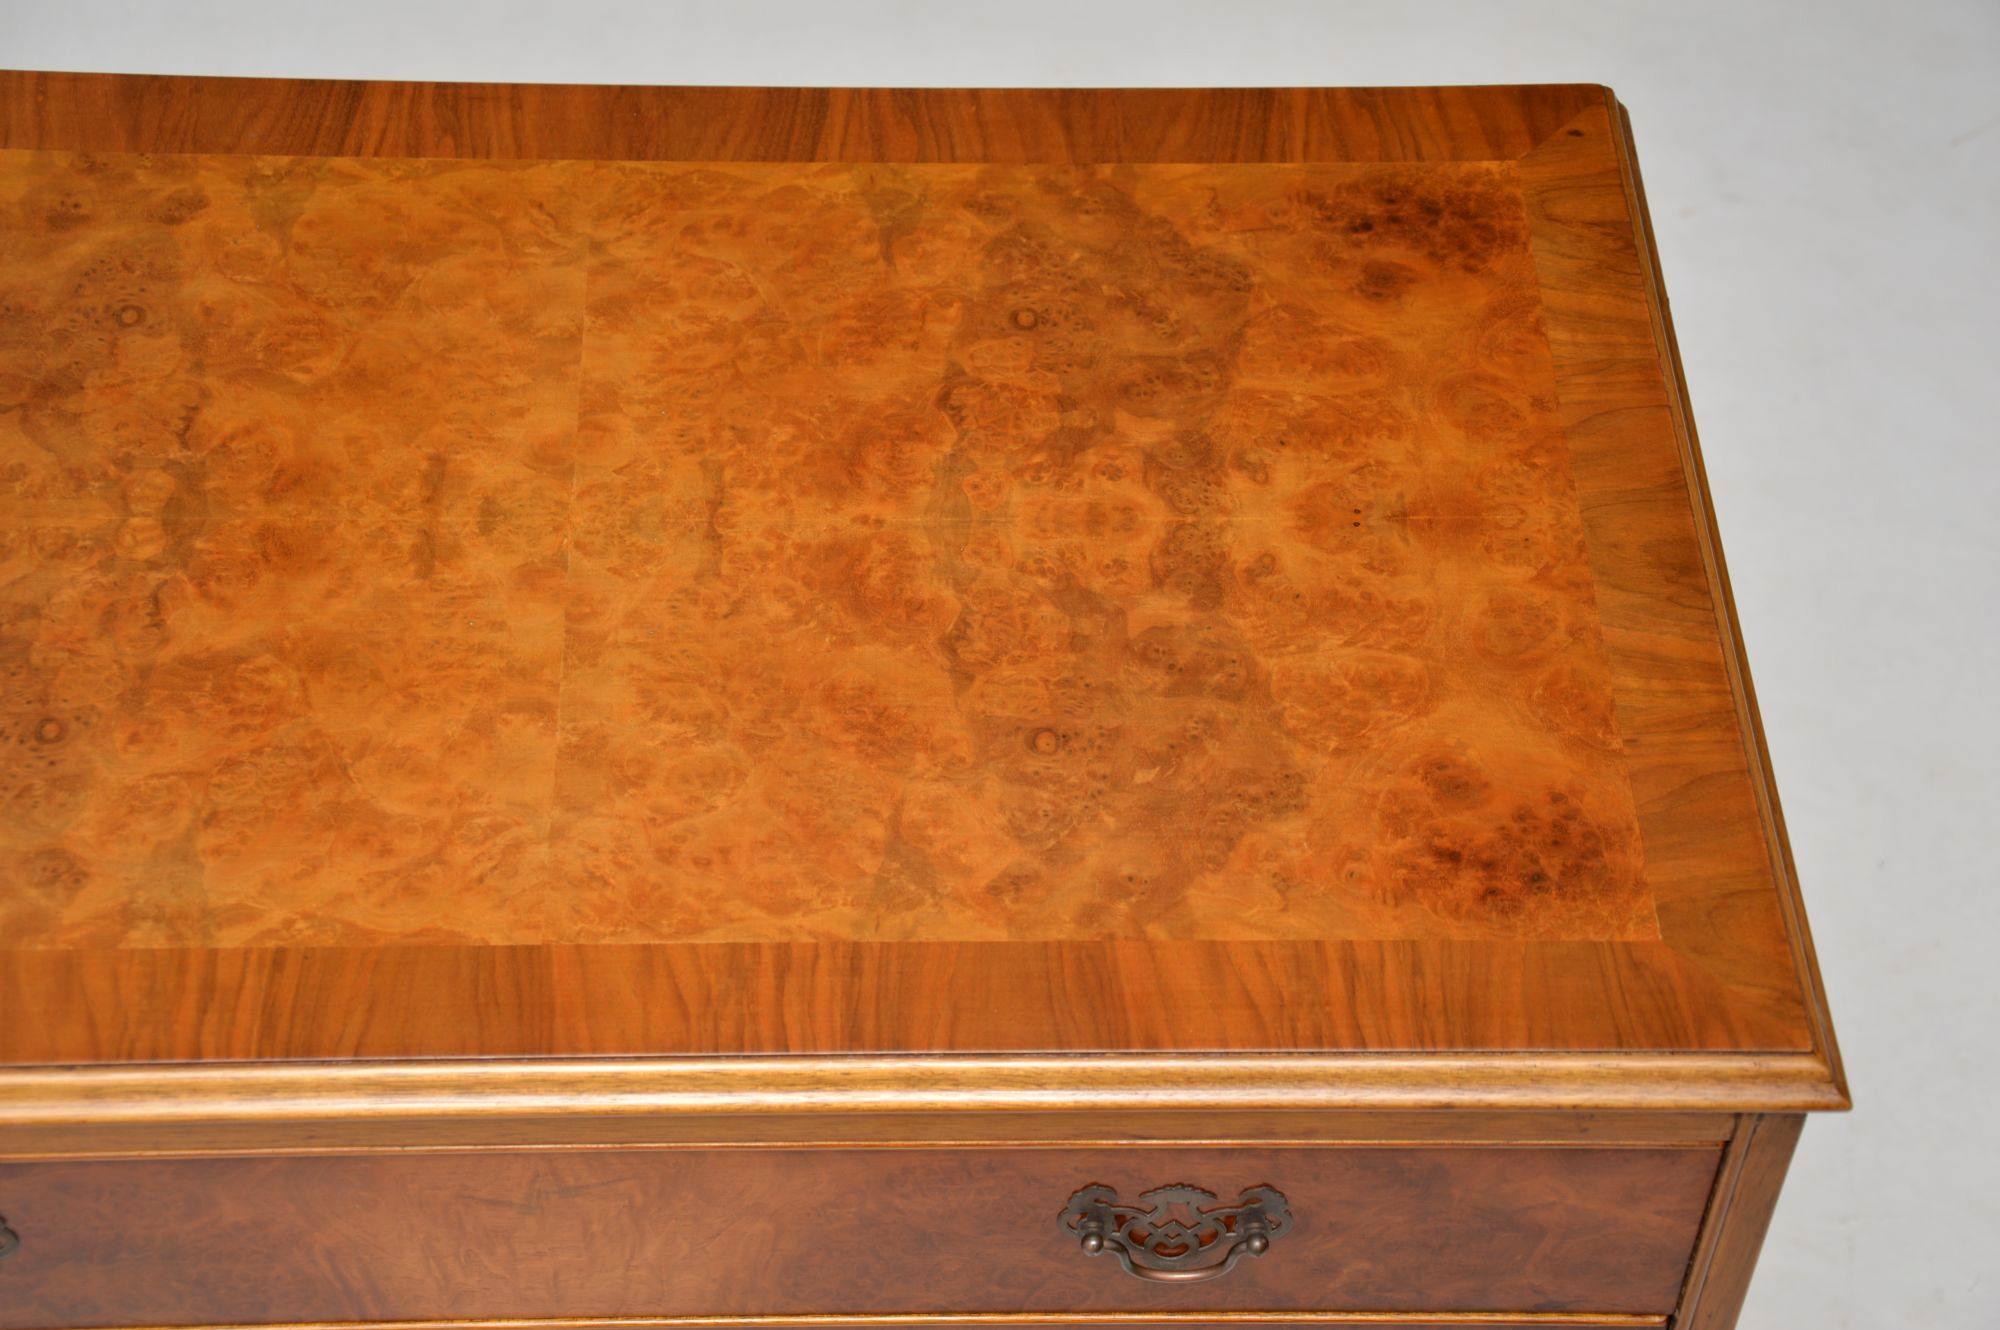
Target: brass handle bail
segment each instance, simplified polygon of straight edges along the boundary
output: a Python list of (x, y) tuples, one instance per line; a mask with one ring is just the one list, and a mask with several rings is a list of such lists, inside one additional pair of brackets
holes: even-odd
[(1246, 1188), (1234, 1202), (1221, 1202), (1213, 1192), (1179, 1183), (1144, 1192), (1134, 1203), (1120, 1203), (1116, 1189), (1100, 1185), (1087, 1186), (1072, 1196), (1059, 1219), (1064, 1233), (1075, 1237), (1084, 1254), (1094, 1256), (1110, 1251), (1129, 1274), (1151, 1282), (1188, 1283), (1217, 1278), (1234, 1268), (1243, 1257), (1264, 1257), (1275, 1238), (1289, 1231), (1294, 1223), (1285, 1197), (1270, 1186)]

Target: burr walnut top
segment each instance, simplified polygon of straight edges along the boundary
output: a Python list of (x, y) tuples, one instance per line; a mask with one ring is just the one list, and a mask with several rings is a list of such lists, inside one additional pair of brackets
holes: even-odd
[[(1065, 152), (824, 135), (813, 150), (748, 149), (731, 139), (465, 152), (459, 143), (289, 143), (282, 129), (78, 142), (10, 120), (0, 163), (0, 985), (34, 992), (47, 1029), (0, 1035), (12, 1059), (421, 1053), (1463, 1048), (1813, 1049), (1815, 1002), (1619, 130), (1596, 89), (1374, 94), (1375, 142), (1266, 152), (1113, 139)], [(58, 1010), (137, 985), (183, 997), (104, 1029)], [(354, 1022), (306, 1010), (337, 992), (383, 1015)], [(506, 1010), (453, 1029), (484, 993)]]

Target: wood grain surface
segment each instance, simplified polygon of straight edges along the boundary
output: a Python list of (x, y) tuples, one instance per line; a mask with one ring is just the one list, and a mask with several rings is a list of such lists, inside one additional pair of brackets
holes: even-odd
[(493, 165), (12, 153), (0, 157), (0, 205), (18, 222), (0, 296), (46, 333), (0, 352), (0, 377), (20, 389), (7, 434), (5, 668), (16, 750), (0, 844), (9, 945), (82, 947), (679, 941), (1656, 936), (1518, 190), (1507, 166), (1059, 168)]
[(1690, 1330), (1731, 1330), (1735, 1327), (1804, 1122), (1804, 1115), (1771, 1114), (1747, 1117), (1726, 1149), (1675, 1323)]
[(696, 88), (406, 83), (98, 75), (0, 71), (0, 140), (8, 146), (104, 151), (262, 153), (344, 156), (711, 161), (992, 162), (1017, 163), (1508, 160), (1524, 154), (1606, 93), (1593, 85), (1449, 88), (1161, 90)]
[[(1249, 1310), (1666, 1312), (1673, 1309), (1719, 1154), (1715, 1147), (1615, 1150), (1382, 1148), (1351, 1150), (896, 1150), (578, 1152), (0, 1165), (0, 1194), (23, 1245), (0, 1266), (0, 1326), (31, 1328), (298, 1320), (907, 1312)], [(1151, 1285), (1080, 1251), (1056, 1221), (1072, 1193), (1095, 1183), (1129, 1194), (1183, 1180), (1229, 1197), (1254, 1184), (1279, 1188), (1298, 1220), (1263, 1259), (1242, 1262), (1225, 1277), (1186, 1286)]]
[(21, 1102), (11, 1096), (0, 1108), (0, 1160), (207, 1157), (235, 1155), (368, 1153), (405, 1150), (562, 1149), (622, 1146), (652, 1149), (877, 1146), (963, 1146), (998, 1147), (1141, 1145), (1185, 1147), (1418, 1144), (1454, 1148), (1537, 1145), (1586, 1149), (1696, 1145), (1721, 1146), (1737, 1133), (1736, 1114), (1654, 1111), (1568, 1112), (1279, 1109), (1017, 1110), (774, 1112), (746, 1106), (723, 1112), (661, 1111), (626, 1103), (589, 1112), (450, 1112), (442, 1105), (419, 1115), (385, 1102), (365, 1117), (324, 1116), (311, 1121), (271, 1114), (251, 1123), (189, 1105), (164, 1114), (128, 1116), (106, 1102), (87, 1120), (20, 1121)]
[[(1426, 1133), (1404, 1139), (1579, 1143), (1580, 1116), (1609, 1110), (1593, 1131), (1611, 1144), (1718, 1140), (1713, 1123), (1735, 1112), (1842, 1108), (1815, 1058), (1730, 1055), (1346, 1055), (902, 1056), (411, 1060), (15, 1068), (0, 1077), (0, 1158), (239, 1149), (308, 1150), (424, 1143), (465, 1147), (610, 1143), (820, 1143), (856, 1140), (1021, 1143), (1050, 1140), (1121, 1141), (1152, 1138), (1161, 1119), (1206, 1122), (1193, 1140), (1243, 1143), (1369, 1139), (1374, 1113), (1416, 1113)], [(1691, 1112), (1698, 1127), (1671, 1124)]]
[[(1602, 1050), (1796, 1054), (1817, 1100), (1843, 1095), (1778, 828), (1621, 129), (1602, 89), (1029, 93), (474, 88), (17, 75), (0, 77), (0, 147), (14, 193), (7, 441), (10, 763), (0, 1058), (17, 1062), (549, 1054), (1450, 1050), (1505, 1055)], [(305, 154), (274, 164), (173, 154)]]

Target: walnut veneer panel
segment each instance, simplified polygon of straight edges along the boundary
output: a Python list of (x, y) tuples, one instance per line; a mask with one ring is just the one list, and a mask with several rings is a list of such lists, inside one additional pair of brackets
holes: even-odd
[(1438, 167), (547, 167), (7, 154), (0, 195), (12, 223), (0, 286), (23, 334), (5, 350), (8, 566), (0, 607), (14, 748), (0, 848), (10, 946), (703, 940), (1656, 936), (1517, 185), (1505, 165)]
[(1515, 158), (1544, 141), (1582, 108), (1602, 102), (1604, 89), (1589, 85), (1444, 88), (1138, 89), (907, 89), (719, 88), (398, 83), (130, 76), (0, 71), (0, 144), (95, 151), (204, 152), (548, 159), (937, 162), (1446, 161)]
[[(1674, 1307), (1719, 1155), (1715, 1149), (1387, 1148), (1279, 1150), (869, 1150), (599, 1151), (0, 1166), (0, 1194), (23, 1245), (0, 1266), (0, 1326), (40, 1327), (292, 1320), (925, 1312), (1474, 1311), (1667, 1312)], [(1056, 1220), (1075, 1190), (1100, 1183), (1130, 1194), (1179, 1180), (1232, 1196), (1252, 1184), (1278, 1187), (1296, 1216), (1296, 1228), (1222, 1279), (1179, 1287), (1148, 1284), (1081, 1253)]]
[(1036, 94), (461, 88), (0, 75), (0, 142), (9, 152), (0, 593), (10, 731), (5, 803), (0, 1057), (15, 1062), (432, 1055), (1219, 1050), (1704, 1050), (1803, 1054), (1836, 1080), (1620, 134), (1601, 89)]

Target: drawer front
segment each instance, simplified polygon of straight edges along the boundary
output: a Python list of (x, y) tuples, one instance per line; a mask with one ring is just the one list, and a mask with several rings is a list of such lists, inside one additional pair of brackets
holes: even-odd
[[(0, 1265), (0, 1326), (12, 1328), (384, 1320), (952, 1313), (1310, 1311), (1664, 1314), (1673, 1309), (1718, 1162), (1718, 1149), (1477, 1146), (1255, 1148), (895, 1148), (576, 1150), (0, 1164), (0, 1210), (20, 1241)], [(1094, 1256), (1084, 1251), (1092, 1220), (1109, 1219)]]

